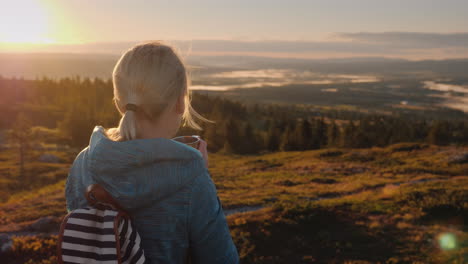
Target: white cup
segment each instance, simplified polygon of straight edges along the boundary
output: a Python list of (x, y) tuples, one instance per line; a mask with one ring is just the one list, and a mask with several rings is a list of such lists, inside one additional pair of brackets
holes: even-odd
[(201, 137), (197, 135), (193, 135), (191, 136), (180, 136), (172, 138), (172, 140), (173, 140), (183, 143), (196, 149), (198, 149), (201, 138)]

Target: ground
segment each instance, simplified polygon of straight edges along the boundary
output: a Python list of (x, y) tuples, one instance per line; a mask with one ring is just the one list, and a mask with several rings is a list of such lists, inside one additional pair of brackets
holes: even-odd
[[(443, 147), (419, 143), (401, 143), (382, 148), (356, 149), (327, 149), (299, 152), (281, 152), (247, 156), (210, 154), (210, 170), (228, 219), (229, 226), (243, 263), (468, 263), (468, 147), (447, 146)], [(29, 190), (15, 189), (14, 193), (8, 193), (8, 189), (0, 189), (9, 196), (0, 204), (0, 231), (13, 238), (13, 249), (0, 258), (12, 263), (54, 263), (55, 239), (54, 233), (39, 234), (30, 231), (30, 225), (40, 217), (51, 216), (58, 222), (65, 213), (64, 186), (67, 169), (73, 157), (73, 153), (55, 153), (62, 158), (62, 162), (57, 164), (35, 163), (31, 165), (43, 181), (34, 181)], [(14, 171), (13, 155), (2, 155), (2, 168), (10, 167)], [(1, 180), (14, 185), (14, 172)]]

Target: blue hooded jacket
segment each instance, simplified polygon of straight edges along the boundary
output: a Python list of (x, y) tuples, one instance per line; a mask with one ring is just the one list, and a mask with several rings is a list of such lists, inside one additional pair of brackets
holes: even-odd
[(131, 215), (142, 240), (142, 246), (149, 263), (186, 263), (189, 255), (192, 263), (239, 263), (239, 258), (237, 250), (232, 240), (223, 210), (216, 189), (199, 151), (182, 143), (167, 138), (139, 139), (121, 142), (113, 141), (106, 136), (102, 126), (95, 126), (91, 136), (89, 145), (78, 154), (69, 172), (65, 192), (68, 211), (84, 207), (87, 205), (84, 193), (88, 185), (97, 183), (103, 186)]

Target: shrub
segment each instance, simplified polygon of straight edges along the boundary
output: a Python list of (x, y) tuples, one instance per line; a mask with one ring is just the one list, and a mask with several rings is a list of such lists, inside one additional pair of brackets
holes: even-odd
[(413, 191), (405, 194), (399, 199), (399, 203), (407, 205), (416, 208), (420, 208), (425, 214), (419, 219), (424, 222), (436, 220), (437, 221), (460, 217), (466, 221), (468, 218), (468, 203), (466, 199), (468, 196), (468, 190), (450, 190), (435, 188), (422, 191)]
[(5, 261), (4, 263), (32, 263), (47, 264), (56, 263), (56, 251), (58, 235), (51, 235), (49, 236), (13, 236), (12, 238), (13, 244), (11, 250), (10, 250), (1, 256), (2, 262)]
[(318, 155), (320, 157), (334, 157), (341, 156), (343, 153), (343, 151), (334, 149), (326, 149), (326, 150), (319, 152)]
[(356, 151), (354, 152), (352, 152), (344, 156), (344, 160), (346, 161), (355, 162), (367, 162), (375, 160), (375, 153), (367, 151), (360, 152)]
[(420, 150), (428, 147), (430, 146), (426, 143), (417, 143), (406, 142), (402, 143), (394, 144), (388, 147), (388, 149), (392, 152), (398, 152), (405, 151), (410, 152), (408, 151)]

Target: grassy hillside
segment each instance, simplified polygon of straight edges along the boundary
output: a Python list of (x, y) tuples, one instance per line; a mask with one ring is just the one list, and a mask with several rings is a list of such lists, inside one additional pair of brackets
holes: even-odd
[[(210, 170), (225, 210), (234, 240), (244, 263), (468, 263), (468, 257), (468, 163), (468, 147), (441, 147), (424, 144), (402, 143), (383, 148), (355, 149), (327, 149), (299, 152), (281, 152), (251, 156), (241, 156), (214, 154), (210, 156)], [(69, 163), (63, 162), (53, 170), (51, 164), (41, 163), (49, 168), (35, 176), (56, 175), (43, 187), (38, 183), (26, 191), (16, 191), (0, 204), (0, 232), (13, 235), (13, 250), (0, 256), (1, 263), (54, 263), (55, 233), (37, 234), (27, 228), (40, 217), (51, 216), (58, 222), (65, 213), (63, 166), (68, 167)], [(8, 162), (8, 156), (3, 156), (2, 166)], [(69, 154), (62, 153), (65, 162)]]

